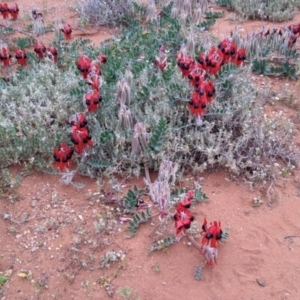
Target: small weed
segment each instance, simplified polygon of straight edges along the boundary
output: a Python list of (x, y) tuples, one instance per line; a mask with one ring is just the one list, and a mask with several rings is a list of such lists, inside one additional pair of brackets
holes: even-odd
[(178, 241), (178, 239), (176, 237), (172, 236), (170, 237), (165, 237), (165, 238), (160, 240), (155, 243), (149, 248), (149, 252), (154, 252), (152, 251), (159, 250), (166, 251), (170, 245), (171, 245)]
[(202, 275), (203, 267), (205, 266), (198, 266), (195, 268), (194, 277), (197, 281), (201, 281), (203, 279)]
[(125, 16), (131, 14), (131, 0), (114, 0), (110, 1), (98, 0), (88, 0), (83, 2), (79, 0), (74, 0), (75, 4), (75, 9), (79, 15), (80, 20), (82, 25), (88, 23), (94, 26), (109, 25), (116, 25), (122, 21)]
[(121, 299), (126, 300), (140, 300), (140, 298), (135, 291), (131, 288), (127, 286), (119, 288), (117, 292)]
[(115, 262), (117, 261), (121, 261), (121, 262), (125, 259), (125, 255), (122, 250), (118, 251), (109, 251), (104, 255), (100, 257), (100, 268), (110, 268), (110, 265)]
[(161, 271), (161, 269), (159, 265), (156, 265), (152, 267), (153, 271), (157, 274), (159, 274)]

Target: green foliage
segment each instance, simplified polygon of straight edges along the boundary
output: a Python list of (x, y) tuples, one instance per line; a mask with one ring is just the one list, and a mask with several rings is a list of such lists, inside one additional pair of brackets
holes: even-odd
[(116, 251), (112, 250), (114, 251), (109, 251), (105, 253), (105, 254), (100, 257), (100, 268), (110, 268), (111, 264), (116, 263), (114, 262), (120, 261), (122, 262), (125, 258), (125, 256), (122, 250), (118, 251)]
[(203, 268), (204, 267), (198, 266), (195, 268), (194, 277), (197, 281), (199, 281), (203, 280), (202, 274)]
[(22, 178), (21, 175), (18, 174), (15, 178), (12, 177), (10, 172), (8, 168), (4, 168), (0, 169), (0, 196), (3, 194), (11, 193), (18, 187), (20, 183)]
[(161, 250), (165, 251), (169, 246), (179, 241), (178, 240), (175, 236), (168, 236), (163, 239), (158, 241), (152, 245), (149, 249), (149, 252), (152, 252), (157, 250)]
[[(201, 188), (197, 188), (199, 189), (194, 189), (194, 193), (193, 202), (197, 203), (198, 202), (203, 202), (208, 200), (209, 199), (207, 195), (204, 193), (203, 192)], [(186, 192), (190, 189), (186, 188), (183, 188), (179, 189), (175, 188), (172, 192), (171, 195), (171, 199), (178, 199), (182, 196), (186, 194)]]
[(164, 139), (167, 133), (167, 129), (166, 122), (165, 120), (161, 118), (159, 121), (157, 126), (154, 131), (150, 140), (149, 147), (150, 150), (153, 151), (157, 151), (157, 152), (162, 150), (163, 146)]
[(25, 48), (33, 45), (34, 43), (34, 38), (30, 37), (20, 38), (21, 37), (17, 38), (16, 45), (17, 43), (18, 48), (22, 49), (26, 49)]
[(255, 74), (262, 74), (268, 76), (281, 76), (288, 77), (292, 79), (296, 79), (296, 69), (287, 61), (283, 62), (280, 66), (275, 66), (268, 63), (267, 60), (263, 59), (257, 59), (253, 61), (252, 69)]
[(222, 6), (226, 6), (240, 14), (245, 18), (252, 19), (257, 19), (268, 20), (278, 22), (286, 21), (292, 19), (299, 5), (299, 1), (281, 0), (217, 0), (215, 4)]
[[(75, 8), (79, 15), (82, 24), (86, 23), (86, 22), (94, 26), (109, 25), (116, 25), (121, 22), (126, 15), (130, 15), (132, 8), (130, 0), (113, 0), (109, 1), (101, 0), (88, 0), (86, 1), (74, 0)], [(135, 9), (136, 9), (138, 5), (135, 5)]]
[(206, 31), (215, 24), (216, 20), (215, 18), (208, 18), (208, 20), (202, 22), (198, 25), (196, 26), (199, 28), (203, 31)]
[(132, 221), (129, 222), (128, 230), (130, 231), (131, 237), (132, 237), (137, 234), (137, 229), (140, 225), (141, 224), (147, 222), (147, 221), (151, 215), (149, 208), (148, 210), (147, 208), (146, 212), (137, 213), (133, 215)]
[(270, 71), (271, 74), (277, 74), (280, 76), (284, 76), (288, 77), (292, 79), (296, 79), (296, 69), (287, 61), (284, 62), (280, 65), (282, 66), (276, 67), (271, 66)]
[(258, 75), (259, 74), (269, 75), (270, 73), (270, 69), (267, 63), (267, 60), (263, 59), (259, 60), (260, 59), (256, 59), (253, 61), (252, 70), (253, 72)]
[(126, 300), (141, 300), (141, 298), (137, 295), (136, 291), (131, 288), (127, 286), (126, 286), (118, 289), (117, 293), (121, 299)]
[(5, 276), (0, 275), (0, 286), (1, 288), (3, 284), (7, 281), (8, 281), (9, 278)]
[(232, 0), (217, 0), (215, 1), (216, 5), (223, 7), (228, 7), (230, 5), (230, 1)]
[(15, 33), (15, 31), (12, 27), (6, 26), (1, 25), (0, 28), (0, 33), (4, 35), (11, 34)]
[(126, 209), (130, 211), (132, 211), (136, 209), (138, 204), (139, 198), (141, 195), (145, 194), (145, 190), (139, 190), (135, 184), (134, 186), (134, 190), (133, 192), (130, 188), (128, 191), (127, 195), (124, 199), (124, 204)]
[(193, 202), (200, 202), (207, 201), (209, 199), (207, 195), (204, 193), (203, 193), (201, 188), (197, 189), (196, 188), (194, 192), (195, 192), (193, 199)]
[(214, 19), (223, 17), (225, 13), (224, 11), (222, 12), (218, 12), (206, 11), (205, 14), (205, 18), (208, 19)]
[(223, 230), (222, 239), (220, 241), (221, 243), (225, 243), (229, 237), (229, 234), (230, 228), (226, 227), (228, 228), (225, 228), (224, 232)]

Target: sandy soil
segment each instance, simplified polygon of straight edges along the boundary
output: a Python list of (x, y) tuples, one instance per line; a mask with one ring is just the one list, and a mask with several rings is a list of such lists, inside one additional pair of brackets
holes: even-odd
[[(239, 299), (243, 300), (258, 299), (299, 299), (300, 291), (299, 283), (300, 277), (299, 265), (300, 249), (300, 217), (299, 202), (300, 192), (299, 171), (297, 170), (273, 183), (261, 184), (252, 189), (242, 179), (234, 178), (223, 170), (213, 172), (201, 174), (192, 178), (188, 176), (181, 186), (191, 186), (194, 181), (201, 181), (203, 191), (209, 198), (208, 202), (195, 205), (192, 210), (199, 225), (205, 216), (210, 220), (221, 220), (223, 228), (230, 227), (230, 237), (219, 249), (219, 257), (217, 266), (203, 268), (203, 281), (195, 281), (194, 276), (195, 267), (204, 262), (203, 256), (183, 238), (167, 250), (149, 253), (148, 249), (161, 235), (174, 230), (172, 223), (164, 232), (160, 229), (158, 219), (154, 218), (140, 229), (135, 237), (128, 239), (127, 225), (112, 221), (115, 213), (115, 207), (109, 200), (123, 196), (135, 184), (142, 188), (142, 179), (125, 182), (120, 194), (110, 190), (109, 185), (79, 176), (75, 177), (75, 182), (85, 184), (84, 189), (78, 190), (73, 186), (62, 185), (59, 181), (59, 177), (37, 172), (32, 173), (24, 178), (15, 194), (0, 200), (0, 213), (7, 216), (0, 219), (0, 270), (11, 277), (0, 291), (1, 299), (67, 299), (110, 299), (104, 284), (109, 280), (115, 291), (114, 299), (171, 300), (184, 299), (223, 300)], [(70, 4), (66, 1), (39, 1), (19, 0), (21, 18), (16, 25), (22, 27), (26, 22), (28, 9), (35, 6), (42, 11), (46, 23), (55, 15), (71, 23), (73, 27), (77, 28), (75, 13), (69, 9)], [(210, 32), (221, 38), (225, 38), (235, 25), (243, 32), (255, 30), (261, 26), (261, 22), (234, 23), (230, 13), (226, 13), (224, 18), (218, 20)], [(294, 97), (297, 106), (299, 87), (295, 82), (259, 77), (255, 79), (258, 87), (281, 90), (285, 87)], [(73, 38), (85, 34), (97, 45), (113, 33), (111, 29), (105, 28), (100, 30), (90, 29), (85, 30), (75, 29)], [(100, 257), (108, 251), (123, 251), (126, 257), (124, 261), (112, 264), (109, 269), (100, 267)], [(297, 121), (297, 110), (279, 100), (273, 105), (267, 105), (266, 110), (270, 115), (281, 111)], [(106, 215), (107, 230), (97, 234), (94, 223)], [(128, 286), (136, 293), (127, 298), (122, 298), (116, 293), (119, 289)], [(253, 197), (260, 197), (264, 203), (258, 207), (251, 206)], [(21, 172), (20, 167), (16, 166), (12, 169), (13, 176)], [(291, 23), (299, 22), (300, 14), (298, 14)], [(25, 214), (32, 220), (22, 223)], [(20, 274), (28, 274), (25, 279)]]

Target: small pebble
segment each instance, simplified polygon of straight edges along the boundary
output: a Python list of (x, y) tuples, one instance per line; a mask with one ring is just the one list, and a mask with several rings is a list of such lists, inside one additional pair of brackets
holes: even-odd
[(265, 281), (262, 279), (256, 279), (257, 284), (261, 286), (261, 287), (265, 287), (266, 285)]

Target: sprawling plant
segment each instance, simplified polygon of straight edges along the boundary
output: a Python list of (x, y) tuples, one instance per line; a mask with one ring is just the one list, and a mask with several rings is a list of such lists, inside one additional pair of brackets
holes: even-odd
[(298, 0), (294, 1), (284, 0), (216, 0), (216, 4), (222, 6), (226, 6), (242, 15), (244, 18), (253, 19), (259, 19), (280, 22), (292, 19), (300, 5), (300, 3)]
[[(171, 17), (172, 4), (162, 10), (158, 23), (140, 26), (135, 19), (123, 18), (128, 27), (123, 29), (122, 34), (103, 43), (99, 49), (90, 46), (86, 40), (77, 40), (68, 43), (59, 41), (55, 44), (59, 53), (57, 65), (50, 59), (37, 60), (33, 54), (27, 53), (30, 67), (18, 70), (8, 83), (1, 82), (0, 98), (0, 137), (3, 142), (0, 147), (0, 156), (1, 164), (7, 165), (20, 161), (26, 161), (43, 170), (52, 164), (53, 148), (64, 141), (70, 146), (71, 127), (65, 123), (72, 115), (87, 110), (82, 100), (90, 88), (76, 68), (76, 62), (79, 56), (83, 54), (94, 60), (102, 53), (107, 55), (107, 63), (101, 67), (101, 92), (102, 100), (101, 105), (95, 112), (85, 112), (93, 144), (83, 155), (73, 155), (78, 171), (91, 176), (114, 173), (124, 176), (139, 175), (146, 170), (158, 170), (163, 160), (176, 161), (179, 167), (178, 176), (187, 170), (202, 171), (209, 168), (223, 166), (238, 174), (245, 173), (252, 179), (265, 178), (271, 174), (271, 162), (280, 159), (288, 164), (295, 164), (297, 157), (291, 139), (293, 128), (289, 120), (271, 120), (264, 116), (260, 102), (251, 83), (251, 67), (236, 67), (230, 64), (225, 64), (214, 79), (217, 96), (207, 108), (202, 124), (198, 126), (194, 117), (186, 108), (193, 91), (187, 80), (183, 78), (176, 63), (176, 58), (182, 43), (191, 44), (196, 53), (209, 50), (213, 42), (207, 37), (203, 38), (204, 33), (194, 27), (195, 34), (185, 38), (186, 29), (181, 28), (178, 21)], [(158, 50), (167, 62), (165, 69), (156, 63)], [(135, 5), (135, 11), (145, 12), (140, 6)]]
[(84, 1), (78, 0), (74, 0), (75, 8), (78, 13), (80, 17), (81, 22), (91, 24), (95, 26), (106, 25), (115, 25), (121, 22), (124, 16), (130, 14), (132, 7), (132, 0), (90, 0)]

